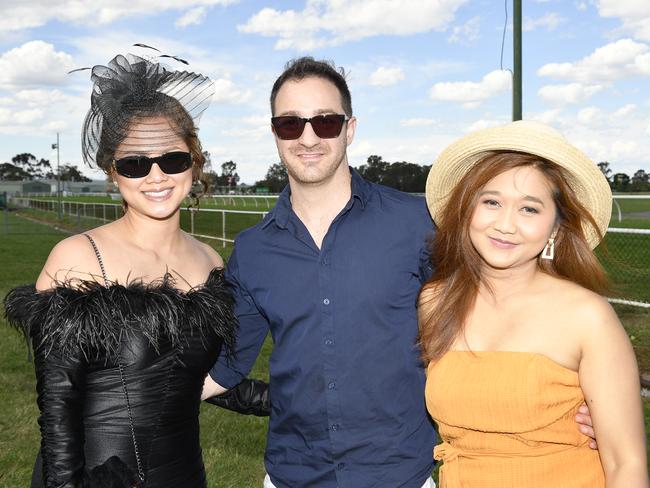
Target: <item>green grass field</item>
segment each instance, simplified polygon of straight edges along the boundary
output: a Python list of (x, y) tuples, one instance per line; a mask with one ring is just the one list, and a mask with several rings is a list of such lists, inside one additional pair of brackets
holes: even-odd
[[(0, 487), (28, 486), (34, 457), (39, 443), (33, 367), (28, 360), (25, 342), (19, 334), (0, 320), (0, 360), (3, 366), (0, 370), (1, 385), (4, 392), (0, 418)], [(267, 420), (254, 417), (245, 417), (204, 404), (201, 413), (201, 439), (210, 487), (225, 488), (260, 487), (264, 475), (263, 458)], [(72, 217), (58, 223), (53, 212), (29, 209), (18, 212), (5, 212), (0, 219), (0, 251), (2, 271), (0, 278), (0, 295), (4, 296), (8, 290), (19, 284), (34, 282), (51, 248), (70, 233), (98, 225), (98, 219)], [(630, 307), (615, 307), (633, 342), (640, 366), (645, 371), (650, 371), (650, 310)], [(268, 338), (251, 376), (264, 379), (268, 378), (268, 359), (272, 346)], [(217, 241), (207, 240), (227, 259), (231, 250), (230, 244), (224, 248)], [(650, 427), (650, 402), (646, 399), (644, 405), (647, 432)], [(194, 226), (208, 229), (214, 222), (196, 220)], [(26, 219), (37, 219), (47, 222), (45, 224)]]

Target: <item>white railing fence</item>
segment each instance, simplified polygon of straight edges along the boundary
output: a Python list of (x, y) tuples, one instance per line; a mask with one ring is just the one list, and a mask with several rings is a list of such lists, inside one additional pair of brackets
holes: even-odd
[[(605, 257), (605, 264), (615, 284), (622, 284), (624, 298), (611, 298), (610, 302), (650, 308), (650, 229), (612, 227), (607, 230), (608, 253)], [(266, 210), (236, 210), (205, 208), (199, 210), (183, 208), (181, 212), (181, 226), (193, 236), (221, 242), (223, 247), (233, 243), (236, 235), (242, 230), (260, 222), (266, 214)], [(76, 219), (78, 228), (83, 228), (81, 219), (96, 219), (103, 222), (115, 220), (122, 215), (122, 205), (115, 203), (98, 203), (63, 200), (61, 204), (61, 213), (69, 218)], [(57, 199), (45, 198), (11, 197), (12, 205), (57, 213), (58, 207)], [(231, 199), (248, 199), (251, 206), (269, 205), (258, 197), (237, 195), (225, 195), (211, 198), (224, 199), (224, 205), (232, 205)]]
[[(193, 236), (220, 241), (225, 248), (228, 243), (233, 243), (236, 233), (260, 221), (266, 215), (267, 211), (234, 210), (203, 208), (199, 209), (189, 208), (181, 208), (181, 226)], [(116, 220), (123, 214), (122, 204), (83, 202), (62, 200), (61, 205), (61, 215), (76, 219), (79, 227), (81, 227), (81, 219), (95, 219), (105, 222)], [(12, 197), (11, 202), (16, 206), (35, 209), (54, 213), (58, 212), (58, 202), (53, 199), (18, 197)]]
[(620, 205), (618, 200), (643, 200), (650, 199), (650, 195), (636, 195), (615, 194), (613, 197), (613, 203), (612, 214), (616, 217), (618, 222), (621, 222), (623, 219), (623, 213)]

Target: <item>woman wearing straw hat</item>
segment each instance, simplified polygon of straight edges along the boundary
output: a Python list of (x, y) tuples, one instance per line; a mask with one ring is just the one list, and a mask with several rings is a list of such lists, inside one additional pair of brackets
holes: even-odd
[(85, 162), (98, 166), (117, 184), (125, 204), (125, 215), (116, 221), (61, 241), (52, 251), (36, 284), (15, 288), (5, 299), (7, 317), (30, 338), (34, 349), (41, 434), (42, 470), (36, 469), (32, 486), (79, 488), (147, 486), (153, 488), (195, 488), (207, 486), (199, 441), (199, 405), (204, 378), (224, 345), (232, 346), (236, 321), (222, 275), (223, 260), (212, 248), (180, 230), (180, 206), (205, 164), (195, 122), (208, 105), (214, 86), (206, 76), (185, 71), (173, 71), (155, 62), (132, 55), (114, 57), (107, 65), (92, 68), (93, 94), (81, 137)]
[[(427, 369), (426, 399), (429, 411), (437, 423), (443, 442), (434, 448), (434, 458), (442, 460), (441, 487), (647, 487), (646, 450), (636, 362), (630, 341), (611, 307), (601, 295), (607, 291), (607, 279), (593, 251), (606, 231), (611, 211), (611, 190), (597, 166), (548, 125), (521, 121), (469, 134), (444, 150), (432, 168), (427, 181), (427, 203), (438, 228), (431, 248), (435, 273), (422, 289), (419, 302), (420, 340)], [(573, 419), (583, 401), (589, 405), (600, 451), (591, 450), (585, 437), (576, 429)]]

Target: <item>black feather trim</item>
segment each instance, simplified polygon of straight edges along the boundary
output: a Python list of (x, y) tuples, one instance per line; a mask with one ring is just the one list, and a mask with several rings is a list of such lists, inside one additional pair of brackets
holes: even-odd
[(113, 282), (106, 287), (95, 281), (77, 280), (59, 283), (49, 291), (37, 292), (33, 284), (20, 286), (10, 291), (4, 299), (5, 315), (9, 323), (30, 338), (35, 349), (44, 348), (47, 355), (54, 346), (63, 354), (79, 351), (88, 358), (117, 352), (124, 333), (137, 329), (157, 349), (162, 339), (170, 340), (174, 347), (183, 347), (185, 334), (199, 334), (203, 344), (217, 337), (223, 341), (229, 354), (232, 353), (237, 322), (233, 309), (233, 300), (224, 282), (222, 269), (214, 268), (205, 283), (186, 292), (175, 287), (174, 279), (168, 274), (159, 280), (146, 284), (139, 281), (133, 281), (124, 286)]

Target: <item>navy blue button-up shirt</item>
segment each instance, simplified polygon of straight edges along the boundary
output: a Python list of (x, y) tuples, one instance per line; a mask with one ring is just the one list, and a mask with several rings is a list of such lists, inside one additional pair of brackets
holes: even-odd
[(417, 327), (416, 301), (419, 288), (430, 272), (426, 242), (434, 228), (423, 199), (365, 181), (352, 170), (352, 198), (331, 225), (319, 249), (291, 207), (288, 187), (281, 195), (274, 209), (257, 225), (239, 234), (227, 268), (227, 279), (233, 290), (240, 324), (235, 361), (219, 360), (210, 373), (215, 381), (230, 389), (249, 373), (269, 328), (274, 342), (270, 363), (270, 395), (272, 407), (265, 460), (267, 471), (277, 488), (379, 488), (420, 488), (432, 471), (435, 434), (424, 404), (424, 372), (416, 345)]

